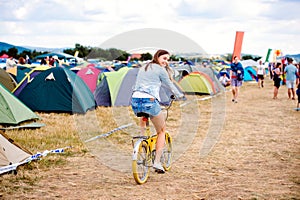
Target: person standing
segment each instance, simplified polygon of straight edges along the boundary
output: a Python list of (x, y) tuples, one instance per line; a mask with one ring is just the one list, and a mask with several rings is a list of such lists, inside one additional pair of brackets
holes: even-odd
[(281, 66), (282, 64), (278, 62), (272, 72), (273, 76), (274, 86), (273, 99), (277, 99), (278, 91), (281, 84), (281, 74), (282, 74), (281, 70)]
[(260, 88), (262, 87), (263, 89), (264, 85), (264, 77), (266, 73), (265, 74), (265, 69), (264, 65), (263, 65), (261, 60), (259, 60), (259, 66), (257, 66), (256, 73), (257, 73), (258, 83), (258, 87)]
[(289, 57), (288, 59), (287, 57), (288, 65), (284, 68), (284, 72), (286, 75), (286, 85), (288, 89), (288, 97), (290, 100), (292, 96), (292, 100), (295, 100), (295, 84), (296, 80), (297, 70), (296, 66), (291, 63), (293, 63), (293, 59)]
[(296, 93), (298, 97), (297, 107), (297, 111), (299, 111), (300, 109), (299, 110), (300, 100), (300, 82), (297, 87)]
[[(164, 114), (161, 110), (159, 102), (160, 100), (159, 91), (163, 83), (170, 88), (176, 97), (180, 98), (185, 97), (175, 86), (172, 82), (166, 69), (168, 66), (168, 62), (170, 55), (168, 51), (164, 50), (158, 50), (154, 55), (153, 60), (144, 66), (139, 69), (137, 76), (133, 94), (132, 95), (131, 106), (133, 111), (136, 116), (139, 116), (139, 113), (145, 113), (149, 115), (152, 122), (155, 128), (157, 133), (156, 154), (154, 162), (153, 167), (157, 172), (164, 173), (164, 169), (160, 161), (162, 155), (165, 142), (165, 133), (166, 127)], [(139, 124), (143, 130), (146, 126), (146, 122), (141, 119)]]
[(16, 62), (15, 62), (13, 57), (11, 55), (8, 59), (7, 57), (6, 64), (6, 70), (7, 70), (16, 66)]
[(239, 61), (239, 58), (236, 56), (234, 56), (234, 60), (232, 64), (231, 65), (230, 71), (230, 75), (232, 90), (232, 96), (233, 94), (232, 102), (233, 102), (237, 103), (238, 101), (239, 89), (242, 85), (244, 74), (244, 70), (242, 65)]

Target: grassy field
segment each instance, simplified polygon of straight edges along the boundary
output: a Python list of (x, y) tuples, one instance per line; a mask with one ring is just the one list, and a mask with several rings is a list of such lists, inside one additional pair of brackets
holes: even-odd
[[(287, 90), (283, 85), (280, 89), (277, 101), (272, 99), (273, 88), (271, 80), (266, 80), (265, 88), (260, 88), (254, 83), (245, 83), (241, 89), (239, 103), (232, 103), (230, 91), (202, 101), (203, 96), (187, 96), (188, 100), (184, 102), (176, 102), (170, 109), (168, 121), (168, 129), (173, 137), (174, 145), (174, 160), (171, 171), (163, 175), (152, 172), (147, 183), (143, 185), (136, 185), (131, 173), (132, 136), (138, 134), (138, 120), (133, 114), (130, 107), (100, 107), (95, 110), (84, 115), (55, 114), (37, 113), (42, 119), (46, 126), (39, 129), (15, 130), (5, 132), (18, 143), (33, 153), (69, 146), (73, 147), (61, 154), (50, 154), (40, 160), (19, 167), (17, 175), (11, 174), (2, 175), (0, 181), (1, 185), (0, 194), (0, 199), (150, 199), (300, 199), (300, 142), (299, 135), (300, 129), (299, 120), (300, 113), (292, 109), (296, 107), (296, 101), (287, 100)], [(100, 138), (90, 142), (84, 142), (89, 138), (108, 132), (122, 125), (132, 124), (130, 127), (115, 132), (106, 138)]]

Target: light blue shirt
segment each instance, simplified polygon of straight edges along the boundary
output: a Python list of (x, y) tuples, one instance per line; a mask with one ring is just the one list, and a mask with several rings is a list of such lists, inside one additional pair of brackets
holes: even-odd
[(137, 91), (144, 92), (151, 95), (160, 101), (159, 93), (162, 83), (166, 85), (166, 86), (170, 88), (176, 97), (180, 97), (184, 96), (174, 85), (170, 79), (168, 74), (166, 70), (158, 64), (153, 63), (148, 66), (147, 71), (145, 71), (145, 69), (146, 65), (140, 68), (140, 69), (137, 76), (135, 87), (134, 86), (134, 91)]
[(297, 70), (296, 66), (292, 65), (294, 64), (290, 64), (286, 66), (284, 70), (284, 71), (286, 74), (286, 80), (289, 81), (295, 81), (296, 79), (296, 74)]

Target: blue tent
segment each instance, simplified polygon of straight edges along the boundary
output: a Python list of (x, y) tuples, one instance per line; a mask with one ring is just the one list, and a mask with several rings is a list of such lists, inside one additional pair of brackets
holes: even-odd
[(248, 66), (244, 68), (244, 81), (251, 81), (255, 80), (256, 82), (257, 78), (256, 71), (253, 67), (249, 66)]

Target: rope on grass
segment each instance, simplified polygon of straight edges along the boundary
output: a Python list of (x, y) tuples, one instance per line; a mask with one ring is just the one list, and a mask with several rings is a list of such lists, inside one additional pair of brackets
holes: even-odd
[(106, 137), (117, 131), (121, 130), (133, 125), (133, 123), (129, 123), (131, 124), (123, 125), (112, 130), (106, 133), (93, 137), (87, 140), (85, 140), (86, 143), (97, 139), (99, 138)]
[(0, 168), (0, 175), (4, 173), (11, 172), (9, 171), (14, 171), (18, 168), (17, 167), (26, 163), (28, 163), (32, 161), (42, 159), (40, 158), (46, 156), (50, 153), (61, 153), (65, 152), (66, 149), (73, 148), (71, 147), (67, 147), (63, 148), (60, 148), (52, 150), (45, 150), (45, 151), (41, 153), (42, 152), (37, 152), (36, 154), (32, 155), (26, 159), (24, 161), (20, 162), (5, 166)]

